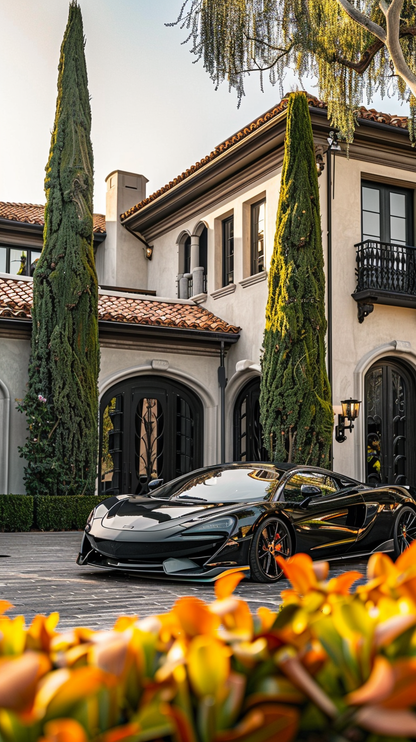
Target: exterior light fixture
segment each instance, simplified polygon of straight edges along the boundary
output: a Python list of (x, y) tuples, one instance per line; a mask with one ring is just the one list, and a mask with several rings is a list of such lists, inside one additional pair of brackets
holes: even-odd
[(145, 249), (145, 255), (148, 260), (152, 260), (153, 250), (153, 245), (147, 245)]
[(330, 131), (327, 140), (329, 147), (332, 151), (341, 151), (341, 147), (338, 141), (338, 135), (336, 131)]
[[(358, 418), (361, 401), (350, 398), (351, 399), (341, 401), (342, 413), (338, 415), (338, 424), (335, 429), (335, 440), (340, 443), (346, 440), (345, 430), (349, 430), (351, 432), (354, 427), (353, 422)], [(350, 424), (346, 426), (346, 420), (348, 420)]]

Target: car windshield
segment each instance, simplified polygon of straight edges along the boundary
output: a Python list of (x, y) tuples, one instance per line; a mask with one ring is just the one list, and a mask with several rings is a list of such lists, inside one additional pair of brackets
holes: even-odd
[(272, 499), (282, 472), (271, 466), (250, 467), (219, 468), (202, 471), (196, 476), (178, 479), (164, 486), (152, 493), (152, 498), (178, 500), (184, 502), (218, 503), (267, 500)]

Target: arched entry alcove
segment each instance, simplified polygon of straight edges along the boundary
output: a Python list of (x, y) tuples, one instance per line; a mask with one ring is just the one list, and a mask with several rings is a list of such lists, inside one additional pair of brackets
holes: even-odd
[(234, 449), (233, 456), (235, 461), (268, 461), (268, 454), (266, 449), (263, 444), (262, 429), (260, 421), (260, 407), (259, 403), (260, 391), (260, 377), (253, 378), (244, 385), (237, 396), (234, 407)]
[(153, 375), (143, 375), (119, 382), (106, 391), (101, 400), (100, 415), (100, 493), (105, 494), (125, 493), (142, 494), (146, 492), (148, 482), (155, 478), (162, 478), (165, 482), (203, 465), (203, 406), (198, 396), (183, 384), (167, 378)]
[(394, 357), (387, 357), (378, 360), (367, 372), (365, 378), (365, 431), (366, 463), (365, 467), (366, 481), (371, 484), (414, 484), (416, 476), (416, 465), (414, 453), (415, 435), (416, 390), (415, 375), (410, 366)]

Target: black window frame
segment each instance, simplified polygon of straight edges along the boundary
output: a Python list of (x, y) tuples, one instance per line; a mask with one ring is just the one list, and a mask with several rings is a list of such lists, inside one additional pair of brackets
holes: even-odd
[(204, 268), (204, 272), (203, 274), (204, 278), (204, 292), (206, 292), (207, 288), (208, 259), (208, 230), (206, 226), (204, 226), (199, 237), (199, 266)]
[(364, 242), (364, 221), (363, 216), (365, 211), (364, 207), (363, 188), (366, 187), (379, 191), (380, 205), (380, 235), (379, 239), (370, 237), (365, 238), (374, 242), (378, 242), (390, 244), (397, 244), (391, 240), (390, 223), (390, 205), (389, 198), (391, 193), (397, 193), (405, 196), (406, 200), (405, 210), (406, 228), (406, 240), (405, 244), (411, 246), (414, 244), (414, 220), (413, 216), (414, 206), (414, 193), (413, 189), (380, 182), (374, 182), (366, 179), (361, 181), (361, 238)]
[[(5, 274), (13, 276), (20, 275), (29, 276), (33, 276), (33, 272), (30, 272), (30, 267), (32, 264), (32, 253), (40, 256), (42, 249), (42, 244), (37, 247), (32, 246), (28, 247), (23, 245), (0, 243), (0, 250), (6, 249), (6, 267)], [(14, 250), (18, 251), (21, 253), (26, 252), (26, 260), (25, 271), (21, 273), (10, 273), (11, 251)]]
[(183, 246), (183, 274), (187, 274), (190, 273), (191, 259), (191, 238), (189, 235), (185, 240)]
[(234, 283), (234, 214), (222, 220), (222, 286), (225, 287)]
[[(262, 205), (266, 206), (266, 199), (264, 198), (252, 204), (250, 210), (250, 257), (251, 275), (255, 275), (264, 271), (265, 267), (265, 231), (263, 227), (262, 249), (263, 248), (260, 254), (258, 250), (259, 236), (258, 222), (259, 224), (259, 212)], [(264, 210), (264, 222), (265, 220), (265, 208)]]

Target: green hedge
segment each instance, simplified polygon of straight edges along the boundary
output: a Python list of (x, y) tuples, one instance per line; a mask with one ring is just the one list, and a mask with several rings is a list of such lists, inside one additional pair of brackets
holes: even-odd
[(33, 497), (22, 495), (0, 495), (0, 531), (29, 531), (33, 524), (34, 516), (34, 504)]
[(87, 518), (91, 510), (103, 499), (96, 496), (44, 496), (36, 498), (24, 495), (0, 495), (0, 531), (27, 531), (33, 528), (44, 531), (81, 529), (85, 526)]

